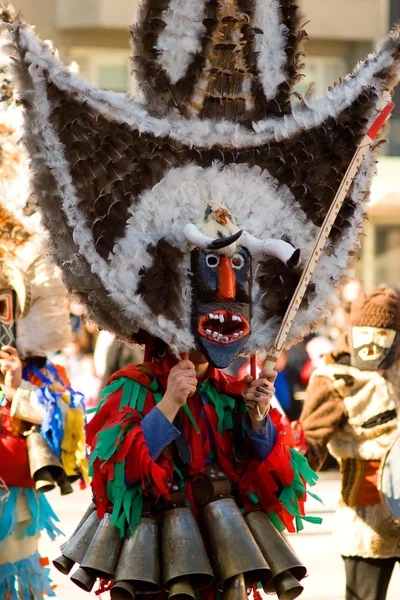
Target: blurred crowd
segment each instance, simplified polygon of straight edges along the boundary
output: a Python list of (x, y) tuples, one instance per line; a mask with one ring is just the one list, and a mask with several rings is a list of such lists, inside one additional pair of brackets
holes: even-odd
[[(115, 372), (129, 365), (142, 362), (145, 348), (138, 346), (129, 347), (116, 341), (108, 332), (98, 331), (94, 323), (85, 320), (81, 306), (77, 304), (70, 304), (70, 311), (73, 334), (73, 340), (69, 346), (51, 359), (65, 367), (70, 377), (73, 388), (79, 390), (85, 395), (87, 408), (94, 408), (97, 404), (100, 390), (105, 386), (109, 377)], [(358, 280), (351, 280), (343, 288), (337, 305), (328, 319), (319, 331), (309, 336), (301, 343), (282, 353), (276, 367), (278, 374), (275, 384), (276, 396), (282, 410), (290, 420), (298, 419), (300, 414), (308, 382), (312, 373), (321, 363), (347, 329), (350, 305), (362, 289)], [(233, 375), (245, 376), (249, 372), (248, 360), (240, 357), (228, 370)], [(259, 356), (259, 367), (262, 368), (262, 356)]]

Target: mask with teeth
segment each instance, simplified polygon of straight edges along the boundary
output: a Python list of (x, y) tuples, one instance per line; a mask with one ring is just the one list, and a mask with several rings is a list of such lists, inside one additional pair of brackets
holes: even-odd
[(247, 250), (239, 246), (232, 256), (196, 249), (191, 252), (191, 263), (193, 278), (192, 330), (198, 347), (206, 356), (211, 364), (218, 368), (226, 368), (237, 357), (244, 345), (250, 333), (251, 258)]
[[(55, 261), (64, 272), (69, 290), (83, 301), (88, 317), (122, 341), (142, 343), (146, 335), (161, 339), (177, 357), (200, 348), (217, 367), (226, 367), (241, 351), (249, 355), (272, 345), (301, 275), (300, 249), (307, 265), (320, 225), (328, 213), (357, 148), (399, 79), (400, 39), (398, 27), (384, 41), (375, 57), (369, 58), (324, 97), (291, 104), (298, 76), (302, 15), (297, 0), (254, 0), (250, 2), (193, 0), (188, 2), (146, 0), (142, 2), (132, 34), (136, 80), (143, 99), (100, 90), (62, 67), (57, 56), (19, 19), (7, 24), (4, 51), (20, 58), (10, 61), (20, 99), (24, 106), (24, 142), (31, 155), (34, 190)], [(356, 252), (378, 145), (374, 145), (346, 198), (287, 339), (288, 346), (302, 339), (326, 316), (342, 274)]]

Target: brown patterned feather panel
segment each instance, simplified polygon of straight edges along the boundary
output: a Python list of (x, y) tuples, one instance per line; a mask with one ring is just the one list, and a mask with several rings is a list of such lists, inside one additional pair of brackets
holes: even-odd
[[(143, 104), (127, 95), (99, 90), (65, 69), (50, 50), (20, 21), (5, 26), (8, 32), (6, 52), (13, 56), (15, 82), (26, 117), (25, 139), (34, 172), (33, 182), (45, 225), (51, 234), (55, 259), (62, 268), (68, 289), (81, 297), (95, 321), (130, 342), (141, 328), (162, 339), (179, 353), (194, 346), (190, 326), (192, 295), (189, 245), (183, 230), (191, 223), (201, 228), (206, 207), (210, 205), (232, 214), (236, 227), (260, 240), (279, 240), (301, 249), (304, 262), (309, 257), (314, 240), (357, 147), (380, 110), (390, 101), (392, 92), (400, 76), (400, 35), (395, 27), (377, 51), (322, 98), (307, 97), (300, 103), (290, 104), (290, 92), (299, 74), (302, 18), (294, 2), (287, 0), (185, 0), (144, 0), (134, 34), (134, 62), (147, 100)], [(292, 330), (289, 344), (301, 338), (328, 313), (333, 291), (349, 271), (358, 249), (376, 157), (376, 146), (369, 153), (350, 190), (330, 236)], [(301, 267), (292, 269), (273, 256), (254, 256), (252, 332), (246, 351), (264, 347), (272, 341), (301, 274)]]

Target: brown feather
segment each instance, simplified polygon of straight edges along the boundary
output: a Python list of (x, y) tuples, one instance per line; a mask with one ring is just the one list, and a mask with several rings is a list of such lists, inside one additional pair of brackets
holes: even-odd
[(173, 246), (165, 239), (161, 239), (155, 247), (149, 248), (149, 252), (153, 259), (152, 267), (143, 272), (138, 288), (138, 294), (142, 296), (144, 300), (152, 312), (156, 315), (162, 315), (179, 325), (181, 324), (183, 308), (182, 303), (182, 283), (180, 273), (184, 255), (179, 249)]

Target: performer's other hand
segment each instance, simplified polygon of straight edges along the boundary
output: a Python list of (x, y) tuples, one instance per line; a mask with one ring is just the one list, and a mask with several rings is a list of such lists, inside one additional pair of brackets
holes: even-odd
[(0, 371), (3, 376), (4, 380), (1, 386), (5, 394), (7, 399), (11, 401), (14, 397), (16, 392), (20, 385), (22, 380), (22, 364), (16, 349), (10, 346), (3, 346), (0, 350)]
[(171, 369), (168, 379), (166, 392), (162, 400), (157, 407), (172, 423), (179, 409), (186, 404), (187, 398), (195, 393), (197, 388), (197, 381), (195, 367), (193, 363), (189, 360), (184, 360), (179, 362), (176, 366)]
[(260, 415), (266, 417), (269, 411), (271, 400), (275, 392), (274, 384), (277, 374), (277, 372), (273, 370), (267, 370), (260, 372), (258, 378), (253, 380), (251, 376), (247, 376), (244, 380), (244, 396), (245, 402), (255, 402), (257, 406), (255, 410), (249, 410), (249, 416), (252, 422), (253, 428), (255, 430), (259, 429), (263, 424), (256, 418)]

